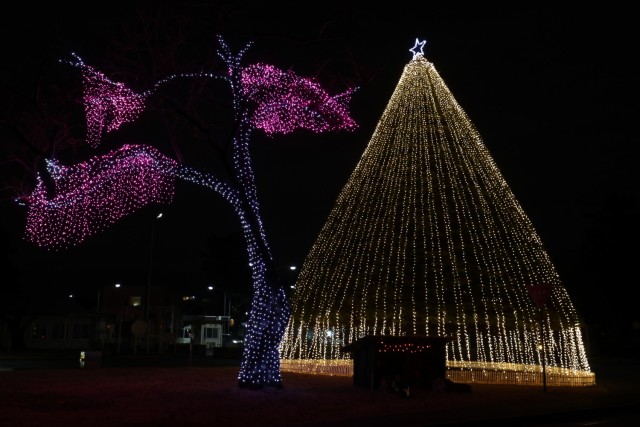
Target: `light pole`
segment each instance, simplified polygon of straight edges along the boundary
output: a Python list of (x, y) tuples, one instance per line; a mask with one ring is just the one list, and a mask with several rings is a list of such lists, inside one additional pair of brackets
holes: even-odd
[[(297, 266), (293, 265), (292, 265), (288, 267), (291, 272), (295, 272), (297, 270)], [(291, 289), (295, 288), (295, 278), (292, 282), (291, 286), (290, 284)]]
[(148, 275), (147, 290), (146, 300), (145, 307), (145, 319), (148, 323), (150, 308), (150, 299), (152, 278), (153, 260), (154, 245), (156, 220), (162, 219), (163, 213), (161, 212), (157, 214), (157, 215), (154, 221), (152, 221), (149, 251)]
[[(103, 287), (101, 285), (98, 289), (97, 296), (97, 302), (96, 309), (96, 313), (100, 313), (101, 301), (102, 291)], [(115, 283), (113, 287), (118, 288), (122, 285), (119, 283)]]
[(542, 372), (543, 392), (547, 392), (546, 375), (546, 363), (545, 359), (546, 355), (545, 342), (545, 334), (544, 329), (545, 325), (544, 318), (544, 306), (546, 301), (553, 291), (554, 285), (552, 284), (543, 283), (543, 284), (528, 285), (527, 289), (531, 298), (536, 306), (538, 307), (540, 314), (540, 327), (541, 343), (538, 349), (541, 353), (540, 360), (541, 358)]
[[(118, 326), (116, 346), (116, 351), (119, 355), (121, 351), (122, 331), (122, 324), (124, 320), (124, 302), (121, 294), (117, 299), (118, 309)], [(116, 283), (115, 285), (116, 289), (121, 287), (121, 283)]]
[(146, 299), (145, 304), (145, 319), (147, 326), (147, 352), (149, 352), (150, 336), (150, 327), (149, 320), (151, 300), (151, 287), (152, 281), (153, 259), (154, 245), (155, 233), (156, 221), (161, 219), (163, 217), (163, 213), (161, 211), (152, 222), (151, 228), (151, 232), (149, 250), (148, 276), (147, 285)]
[(203, 312), (206, 316), (206, 314), (210, 309), (212, 315), (215, 315), (215, 310), (214, 297), (215, 287), (212, 285), (208, 285), (207, 288), (209, 292), (208, 300), (208, 304), (203, 308)]
[(286, 279), (285, 285), (287, 285), (291, 289), (287, 292), (291, 293), (295, 287), (295, 285), (297, 277), (297, 271), (298, 267), (295, 265), (291, 265), (287, 267), (288, 271), (286, 275)]
[(543, 388), (543, 392), (547, 392), (546, 373), (546, 360), (545, 362), (546, 354), (545, 344), (544, 321), (544, 305), (540, 309), (540, 320), (541, 340), (542, 370)]

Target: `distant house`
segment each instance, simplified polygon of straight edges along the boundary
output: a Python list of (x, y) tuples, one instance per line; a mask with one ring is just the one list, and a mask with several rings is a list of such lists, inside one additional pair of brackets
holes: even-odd
[(95, 325), (96, 317), (95, 313), (85, 312), (73, 312), (66, 314), (49, 314), (36, 317), (25, 331), (24, 342), (28, 349), (76, 349), (87, 348), (92, 345), (95, 335)]
[(213, 355), (215, 352), (215, 348), (219, 348), (223, 346), (224, 341), (224, 335), (228, 333), (230, 321), (232, 321), (229, 316), (212, 316), (202, 315), (200, 316), (186, 315), (182, 319), (183, 325), (181, 329), (181, 334), (176, 340), (176, 344), (187, 344), (192, 343), (198, 345), (204, 346), (207, 355)]
[[(126, 287), (122, 286), (99, 289), (96, 308), (92, 310), (71, 305), (50, 310), (46, 314), (34, 315), (24, 334), (24, 342), (27, 349), (38, 350), (56, 349), (99, 350), (118, 354), (135, 352), (139, 350), (155, 352), (165, 352), (185, 344), (192, 344), (198, 346), (198, 350), (210, 355), (215, 353), (214, 348), (235, 347), (242, 347), (243, 337), (231, 334), (234, 321), (230, 316), (220, 316), (204, 314), (211, 307), (192, 305), (193, 297), (185, 297), (166, 287), (154, 287), (151, 293), (146, 286), (136, 287)], [(8, 329), (0, 330), (0, 339), (3, 346), (11, 341)], [(149, 305), (145, 305), (147, 295), (149, 295)]]

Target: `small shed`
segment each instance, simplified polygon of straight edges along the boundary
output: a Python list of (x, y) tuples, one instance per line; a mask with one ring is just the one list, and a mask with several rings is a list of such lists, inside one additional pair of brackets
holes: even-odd
[(353, 361), (353, 377), (354, 385), (367, 388), (378, 388), (382, 382), (401, 384), (406, 387), (414, 387), (433, 388), (435, 380), (445, 380), (446, 370), (446, 345), (450, 338), (427, 336), (378, 336), (368, 335), (342, 348), (343, 352), (349, 352)]

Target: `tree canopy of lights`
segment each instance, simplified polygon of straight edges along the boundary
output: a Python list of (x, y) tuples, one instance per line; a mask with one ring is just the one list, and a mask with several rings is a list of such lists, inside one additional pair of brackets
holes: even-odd
[[(541, 367), (547, 366), (551, 382), (569, 385), (591, 385), (595, 380), (586, 356), (578, 315), (536, 231), (507, 184), (474, 125), (458, 103), (431, 62), (422, 53), (423, 44), (416, 40), (411, 61), (407, 64), (359, 162), (346, 183), (303, 264), (291, 298), (292, 312), (281, 347), (283, 370), (348, 375), (351, 355), (341, 348), (365, 336), (436, 336), (449, 338), (446, 355), (449, 378), (463, 382), (502, 382), (518, 384), (541, 383)], [(538, 284), (554, 285), (544, 310), (539, 310), (530, 297), (527, 286)]]
[(250, 44), (235, 55), (220, 36), (218, 54), (224, 64), (225, 73), (185, 73), (168, 76), (141, 94), (129, 89), (124, 83), (116, 82), (86, 63), (75, 53), (72, 61), (61, 61), (81, 70), (87, 128), (87, 144), (97, 148), (105, 134), (116, 131), (124, 125), (137, 119), (147, 109), (147, 101), (172, 80), (189, 78), (204, 79), (220, 79), (229, 84), (233, 98), (234, 134), (230, 145), (232, 152), (232, 179), (224, 180), (211, 172), (198, 170), (169, 158), (151, 147), (142, 145), (130, 145), (73, 166), (63, 166), (54, 159), (48, 159), (47, 176), (38, 176), (36, 187), (29, 197), (22, 198), (29, 204), (26, 227), (26, 238), (37, 245), (50, 250), (62, 250), (81, 243), (125, 216), (150, 203), (172, 203), (177, 178), (209, 189), (229, 203), (237, 215), (245, 240), (253, 285), (252, 305), (246, 329), (244, 352), (238, 377), (240, 387), (260, 388), (266, 386), (281, 386), (279, 345), (291, 311), (282, 284), (278, 281), (267, 237), (263, 227), (249, 147), (250, 136), (256, 128), (271, 136), (290, 133), (300, 128), (321, 132), (355, 129), (357, 125), (350, 116), (347, 106), (353, 90), (331, 96), (316, 81), (264, 64), (242, 66), (242, 58)]

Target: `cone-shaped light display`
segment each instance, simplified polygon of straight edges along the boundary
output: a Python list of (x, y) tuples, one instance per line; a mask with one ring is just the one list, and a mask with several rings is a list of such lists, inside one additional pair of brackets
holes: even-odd
[[(456, 382), (540, 383), (542, 367), (546, 366), (548, 384), (587, 385), (596, 383), (585, 353), (578, 314), (532, 223), (519, 204), (467, 114), (462, 109), (431, 62), (422, 55), (423, 42), (416, 40), (411, 61), (407, 64), (364, 153), (341, 193), (303, 264), (292, 297), (292, 314), (281, 346), (282, 370), (350, 375), (352, 356), (341, 348), (367, 335), (438, 336), (450, 338), (447, 348), (447, 375)], [(537, 306), (528, 293), (529, 286), (544, 284), (554, 287), (543, 308)]]

